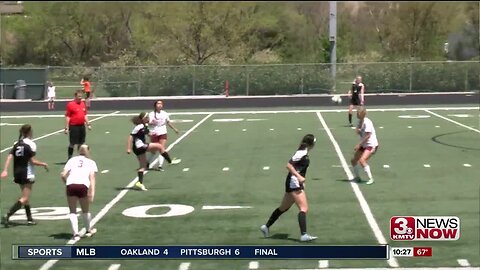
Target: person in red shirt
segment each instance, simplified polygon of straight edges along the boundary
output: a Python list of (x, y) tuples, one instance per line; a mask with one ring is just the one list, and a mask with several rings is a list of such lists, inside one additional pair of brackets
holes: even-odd
[(69, 134), (68, 159), (72, 157), (73, 153), (73, 149), (76, 144), (78, 149), (79, 146), (85, 143), (86, 133), (85, 124), (91, 131), (91, 126), (88, 119), (87, 113), (87, 109), (84, 102), (82, 100), (82, 90), (78, 90), (75, 92), (75, 96), (74, 100), (67, 103), (65, 118), (65, 134)]
[(82, 78), (81, 82), (80, 82), (83, 87), (83, 90), (86, 96), (85, 99), (85, 101), (87, 108), (90, 108), (90, 104), (91, 90), (91, 85), (89, 81), (89, 78), (85, 76), (85, 77)]

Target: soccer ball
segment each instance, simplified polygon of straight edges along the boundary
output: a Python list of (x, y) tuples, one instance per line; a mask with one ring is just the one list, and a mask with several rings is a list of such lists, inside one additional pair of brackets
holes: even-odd
[(343, 101), (342, 100), (340, 95), (336, 95), (332, 96), (332, 99), (331, 99), (333, 103), (339, 104)]

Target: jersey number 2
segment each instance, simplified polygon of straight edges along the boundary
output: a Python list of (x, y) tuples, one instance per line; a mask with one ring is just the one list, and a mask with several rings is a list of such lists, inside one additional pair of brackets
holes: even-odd
[(15, 154), (15, 156), (20, 157), (20, 156), (24, 156), (24, 146), (20, 146), (16, 149)]

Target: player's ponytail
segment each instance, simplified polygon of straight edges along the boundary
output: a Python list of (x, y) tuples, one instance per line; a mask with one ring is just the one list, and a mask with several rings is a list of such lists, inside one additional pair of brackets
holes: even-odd
[(142, 124), (144, 119), (149, 115), (145, 112), (141, 112), (138, 116), (135, 116), (131, 118), (132, 123), (136, 125)]
[(31, 132), (32, 128), (31, 125), (27, 124), (23, 124), (19, 130), (19, 136), (18, 141), (19, 141), (29, 136)]
[(315, 136), (312, 134), (308, 134), (303, 137), (298, 149), (299, 150), (304, 150), (308, 148), (308, 147), (312, 148), (315, 144), (316, 140)]

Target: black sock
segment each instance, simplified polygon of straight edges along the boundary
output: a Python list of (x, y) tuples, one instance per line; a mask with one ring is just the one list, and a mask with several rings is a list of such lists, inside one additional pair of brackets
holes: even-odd
[(306, 213), (302, 211), (300, 213), (299, 211), (298, 218), (299, 225), (300, 227), (301, 235), (303, 235), (307, 233), (306, 226)]
[(28, 204), (24, 205), (24, 206), (27, 217), (27, 220), (30, 221), (32, 221), (33, 220), (31, 212), (31, 209), (29, 204)]
[(143, 171), (139, 171), (137, 172), (138, 180), (139, 182), (143, 184), (143, 179), (144, 173)]
[(266, 224), (267, 227), (271, 227), (270, 226), (285, 212), (287, 211), (282, 212), (279, 208), (276, 208), (272, 213), (269, 219)]
[(68, 149), (68, 158), (69, 160), (72, 156), (74, 151), (73, 146), (69, 146)]
[(12, 206), (7, 214), (8, 217), (12, 216), (12, 215), (22, 207), (22, 203), (19, 201), (18, 201), (13, 205)]
[(165, 153), (161, 153), (161, 154), (165, 159), (168, 163), (171, 163), (172, 161), (167, 151), (163, 152)]
[(348, 115), (349, 123), (352, 124), (352, 115), (350, 112)]

